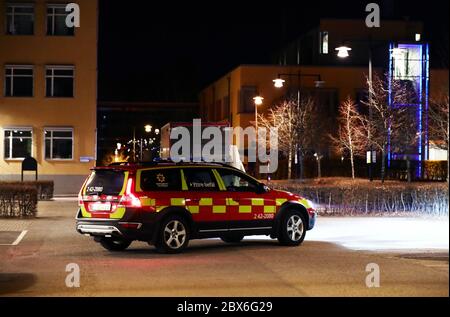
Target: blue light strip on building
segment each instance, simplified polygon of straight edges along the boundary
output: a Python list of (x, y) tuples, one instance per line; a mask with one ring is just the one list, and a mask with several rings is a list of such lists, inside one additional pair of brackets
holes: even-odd
[[(388, 103), (391, 107), (392, 103), (392, 77), (394, 76), (393, 69), (393, 52), (394, 44), (390, 42), (389, 47), (389, 70), (388, 83), (389, 87), (388, 92)], [(391, 164), (391, 149), (390, 134), (390, 130), (388, 133), (388, 139), (387, 160), (387, 164), (389, 168)]]
[(416, 176), (421, 177), (422, 173), (422, 163), (421, 165), (422, 157), (422, 142), (423, 126), (422, 121), (423, 115), (422, 117), (423, 103), (424, 98), (423, 93), (423, 45), (420, 45), (420, 55), (422, 60), (421, 63), (420, 76), (421, 74), (419, 81), (419, 96), (420, 96), (418, 113), (419, 117), (419, 143), (418, 141), (419, 164)]
[(429, 44), (426, 44), (425, 49), (426, 50), (425, 57), (426, 58), (425, 65), (425, 76), (426, 74), (425, 83), (425, 132), (424, 137), (425, 135), (425, 142), (424, 146), (425, 154), (424, 159), (427, 160), (429, 159), (429, 149), (428, 122), (429, 100), (429, 48)]

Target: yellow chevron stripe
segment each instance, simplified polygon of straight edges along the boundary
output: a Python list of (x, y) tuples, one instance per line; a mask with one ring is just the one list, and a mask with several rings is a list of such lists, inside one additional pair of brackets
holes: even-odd
[(251, 213), (252, 209), (251, 210), (251, 206), (239, 206), (239, 213)]
[(213, 199), (211, 198), (201, 198), (199, 202), (199, 205), (202, 206), (212, 206), (213, 204)]
[(213, 213), (225, 213), (226, 211), (226, 206), (213, 206)]
[(264, 213), (275, 213), (276, 211), (276, 206), (264, 206)]

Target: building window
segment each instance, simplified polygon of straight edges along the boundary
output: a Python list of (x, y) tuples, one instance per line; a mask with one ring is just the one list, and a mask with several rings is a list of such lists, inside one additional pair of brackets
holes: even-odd
[(6, 11), (6, 34), (11, 35), (33, 35), (34, 31), (34, 5), (30, 4), (21, 4), (18, 3), (14, 4), (7, 4)]
[(242, 113), (250, 113), (255, 112), (255, 106), (253, 98), (257, 95), (256, 88), (257, 87), (249, 86), (243, 86), (241, 89), (240, 93), (239, 112)]
[(73, 87), (74, 83), (74, 66), (46, 66), (46, 97), (73, 97), (73, 93), (74, 89)]
[(73, 128), (44, 128), (45, 148), (45, 160), (53, 160), (66, 159), (70, 160), (73, 159)]
[(8, 66), (8, 64), (5, 68), (5, 96), (10, 97), (33, 97), (33, 66)]
[(327, 31), (323, 31), (321, 32), (320, 33), (320, 45), (319, 50), (321, 54), (328, 54), (329, 50), (329, 46), (328, 39), (329, 36)]
[(73, 36), (75, 27), (68, 27), (66, 24), (66, 18), (69, 12), (65, 11), (66, 4), (48, 4), (47, 7), (47, 35), (54, 36)]
[(10, 129), (4, 129), (4, 159), (21, 159), (32, 155), (32, 128), (12, 128)]

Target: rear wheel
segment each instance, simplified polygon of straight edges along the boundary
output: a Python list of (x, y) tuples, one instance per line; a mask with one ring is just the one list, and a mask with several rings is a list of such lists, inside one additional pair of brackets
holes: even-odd
[(232, 234), (228, 235), (221, 236), (221, 240), (227, 243), (238, 243), (242, 241), (244, 237), (244, 235), (240, 234), (235, 234), (231, 235)]
[(157, 240), (155, 245), (158, 252), (165, 253), (178, 253), (182, 251), (187, 247), (189, 240), (189, 230), (186, 219), (176, 215), (168, 217), (162, 221), (159, 232)]
[(280, 230), (278, 237), (279, 242), (283, 245), (291, 246), (295, 246), (300, 245), (303, 241), (305, 237), (306, 231), (306, 222), (304, 217), (301, 212), (297, 211), (290, 211), (285, 214), (281, 219)]
[(102, 238), (99, 242), (104, 248), (110, 251), (122, 251), (126, 249), (131, 243), (133, 241), (120, 239)]

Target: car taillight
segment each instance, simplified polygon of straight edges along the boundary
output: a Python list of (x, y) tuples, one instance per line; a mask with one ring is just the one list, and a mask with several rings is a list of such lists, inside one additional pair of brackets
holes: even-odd
[(139, 198), (135, 196), (133, 189), (133, 179), (129, 178), (127, 182), (126, 190), (125, 193), (120, 200), (119, 204), (125, 206), (138, 208), (143, 207)]

